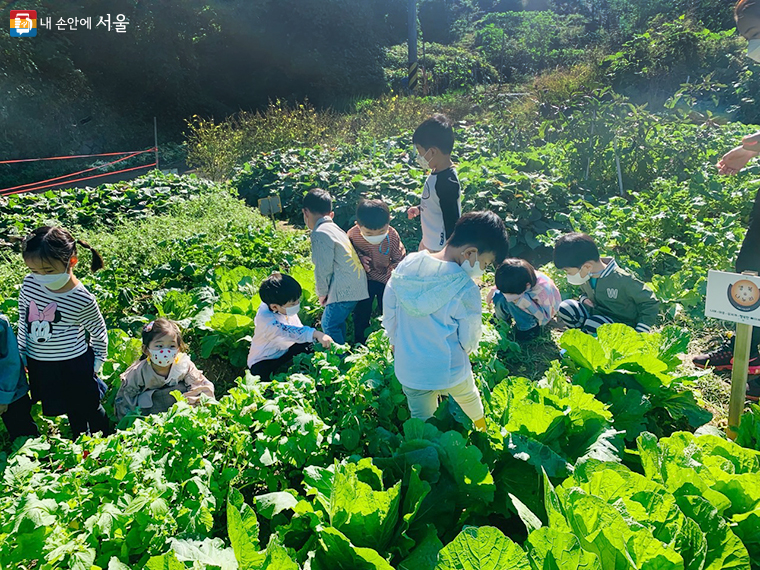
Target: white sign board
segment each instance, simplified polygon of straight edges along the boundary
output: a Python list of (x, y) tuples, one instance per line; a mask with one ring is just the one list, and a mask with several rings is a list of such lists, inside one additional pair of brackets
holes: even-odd
[(733, 322), (760, 326), (760, 277), (711, 270), (708, 274), (707, 293), (705, 316)]

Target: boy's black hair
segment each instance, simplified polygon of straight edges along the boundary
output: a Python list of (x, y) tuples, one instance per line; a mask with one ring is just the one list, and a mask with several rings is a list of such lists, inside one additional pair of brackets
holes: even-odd
[(600, 257), (599, 251), (597, 246), (593, 239), (589, 235), (582, 233), (570, 233), (559, 238), (555, 244), (554, 249), (554, 264), (558, 269), (573, 268), (579, 268), (586, 263), (590, 261), (598, 261)]
[(449, 155), (452, 153), (455, 138), (453, 129), (450, 121), (444, 114), (437, 114), (420, 124), (415, 131), (413, 137), (413, 144), (418, 145), (426, 150), (436, 146), (443, 154)]
[(317, 188), (309, 191), (305, 196), (303, 202), (303, 208), (306, 209), (315, 214), (322, 215), (329, 215), (332, 211), (332, 197), (327, 191)]
[(22, 244), (22, 255), (24, 259), (34, 258), (44, 262), (58, 261), (66, 266), (72, 257), (77, 256), (77, 244), (92, 251), (91, 270), (94, 272), (104, 267), (103, 257), (87, 242), (73, 238), (70, 232), (61, 227), (43, 226), (34, 230), (31, 234), (27, 235)]
[(511, 294), (521, 294), (525, 292), (528, 286), (533, 287), (537, 284), (537, 279), (534, 267), (525, 260), (516, 258), (511, 258), (505, 260), (498, 268), (495, 275), (495, 282), (496, 286), (502, 293)]
[(495, 254), (495, 263), (500, 264), (507, 256), (509, 252), (509, 236), (505, 225), (502, 219), (494, 213), (489, 211), (465, 213), (457, 222), (447, 244), (448, 246), (457, 247), (469, 246), (476, 247), (479, 254), (490, 253)]
[(261, 300), (269, 306), (276, 304), (281, 306), (293, 301), (300, 300), (302, 293), (302, 288), (296, 279), (286, 274), (282, 274), (278, 272), (274, 272), (262, 282), (259, 289), (259, 293)]
[(362, 200), (357, 207), (356, 215), (358, 224), (370, 230), (380, 230), (390, 223), (390, 212), (388, 206), (381, 200), (375, 199), (373, 200)]

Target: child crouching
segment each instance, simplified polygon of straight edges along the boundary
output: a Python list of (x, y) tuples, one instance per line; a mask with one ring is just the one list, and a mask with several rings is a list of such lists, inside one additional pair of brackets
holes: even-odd
[(298, 316), (302, 291), (300, 284), (291, 276), (275, 272), (261, 283), (259, 294), (262, 301), (255, 318), (255, 329), (248, 357), (248, 366), (252, 375), (259, 376), (262, 381), (269, 381), (272, 375), (292, 362), (296, 355), (310, 351), (314, 341), (321, 343), (324, 348), (329, 348), (334, 341), (330, 336), (313, 328), (303, 326)]
[(190, 405), (197, 405), (202, 394), (214, 399), (214, 386), (194, 364), (188, 355), (183, 351), (187, 349), (177, 324), (165, 318), (160, 318), (145, 325), (142, 332), (143, 356), (121, 375), (122, 383), (115, 400), (115, 412), (119, 420), (131, 413), (138, 411), (146, 415), (167, 411), (177, 401), (170, 393), (176, 390), (181, 392)]
[(493, 302), (497, 318), (507, 321), (514, 321), (516, 341), (524, 341), (532, 339), (539, 335), (542, 327), (548, 324), (557, 314), (561, 300), (560, 292), (552, 280), (546, 275), (535, 270), (532, 265), (523, 259), (512, 258), (504, 261), (496, 272), (495, 280), (496, 286), (489, 295), (488, 301)]

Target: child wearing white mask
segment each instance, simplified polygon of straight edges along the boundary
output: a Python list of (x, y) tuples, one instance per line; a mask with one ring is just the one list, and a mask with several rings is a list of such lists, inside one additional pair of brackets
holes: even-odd
[(385, 286), (395, 268), (406, 255), (406, 251), (397, 232), (390, 224), (390, 212), (388, 206), (381, 200), (363, 200), (358, 206), (356, 214), (356, 224), (347, 233), (367, 274), (369, 298), (358, 302), (354, 312), (355, 344), (365, 344), (375, 301), (377, 301), (379, 315), (383, 312), (382, 302)]
[(121, 385), (115, 400), (115, 412), (119, 420), (128, 415), (138, 413), (146, 415), (164, 412), (171, 408), (177, 400), (170, 393), (176, 390), (183, 394), (189, 404), (197, 406), (203, 394), (214, 399), (214, 386), (195, 365), (186, 353), (187, 347), (177, 324), (165, 318), (160, 318), (146, 324), (142, 331), (143, 355), (121, 375)]
[(451, 158), (455, 137), (451, 122), (445, 115), (438, 114), (420, 124), (413, 134), (413, 141), (417, 154), (417, 162), (422, 169), (431, 171), (425, 182), (419, 206), (410, 207), (407, 212), (409, 220), (420, 216), (422, 230), (422, 240), (419, 247), (420, 251), (438, 252), (442, 250), (461, 214), (461, 185)]
[(554, 263), (557, 268), (565, 271), (568, 283), (580, 287), (582, 292), (579, 300), (571, 299), (565, 300), (560, 303), (558, 315), (568, 328), (578, 328), (589, 334), (595, 335), (599, 327), (606, 324), (622, 323), (634, 328), (637, 332), (646, 333), (656, 324), (659, 312), (659, 302), (652, 291), (642, 282), (621, 268), (613, 258), (600, 256), (597, 245), (590, 236), (580, 233), (571, 233), (563, 236), (556, 241), (554, 249)]
[(334, 340), (330, 336), (311, 327), (303, 326), (298, 315), (302, 293), (301, 285), (291, 276), (275, 272), (262, 282), (259, 289), (259, 295), (262, 301), (254, 321), (255, 327), (248, 358), (248, 366), (252, 375), (259, 376), (262, 381), (269, 381), (272, 375), (291, 363), (296, 355), (310, 351), (314, 341), (318, 342), (325, 348), (330, 348)]
[(408, 255), (393, 272), (385, 290), (383, 308), (383, 326), (394, 350), (396, 375), (407, 397), (412, 418), (426, 420), (435, 413), (441, 396), (447, 395), (453, 398), (478, 429), (485, 429), (483, 405), (473, 375), (468, 355), (478, 347), (482, 330), (482, 301), (479, 286), (473, 281), (480, 278), (486, 266), (503, 262), (507, 255), (509, 238), (504, 222), (494, 212), (476, 212), (466, 214), (460, 218), (443, 250), (434, 254), (424, 251)]
[(110, 432), (110, 426), (104, 410), (100, 403), (105, 385), (96, 377), (107, 357), (108, 343), (106, 325), (95, 298), (72, 273), (79, 261), (77, 244), (92, 252), (91, 271), (96, 271), (103, 267), (103, 258), (87, 242), (74, 239), (68, 231), (59, 227), (42, 226), (25, 238), (22, 247), (22, 257), (31, 273), (24, 279), (19, 293), (18, 348), (23, 362), (27, 369), (33, 402), (41, 401), (43, 414), (49, 416), (67, 415), (75, 439), (80, 433)]

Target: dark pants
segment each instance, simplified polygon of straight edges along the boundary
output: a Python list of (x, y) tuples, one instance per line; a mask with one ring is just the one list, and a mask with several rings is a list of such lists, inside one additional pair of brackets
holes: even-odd
[(75, 358), (61, 361), (40, 361), (29, 357), (27, 369), (33, 401), (41, 401), (43, 414), (50, 416), (67, 415), (74, 439), (83, 433), (94, 433), (100, 431), (105, 435), (110, 434), (110, 426), (104, 410), (100, 403), (100, 392), (94, 369), (94, 354), (91, 347), (87, 352)]
[(369, 327), (372, 314), (373, 303), (377, 299), (378, 310), (381, 315), (383, 310), (383, 296), (385, 288), (385, 284), (378, 281), (368, 280), (368, 286), (369, 298), (358, 302), (357, 306), (354, 310), (354, 339), (356, 344), (364, 344), (367, 339), (367, 330)]
[(296, 343), (282, 356), (276, 359), (259, 361), (250, 367), (250, 371), (252, 375), (260, 377), (261, 381), (266, 382), (270, 381), (272, 375), (282, 368), (290, 364), (296, 355), (312, 351), (312, 343)]
[(8, 405), (6, 412), (0, 415), (12, 441), (18, 437), (27, 436), (35, 437), (39, 435), (38, 429), (31, 416), (31, 408), (32, 404), (31, 400), (26, 393), (23, 397)]
[[(735, 268), (738, 273), (744, 271), (755, 271), (760, 273), (760, 189), (758, 191), (750, 218), (750, 224), (737, 259)], [(752, 345), (752, 354), (756, 356), (760, 342), (760, 327), (753, 328)]]

